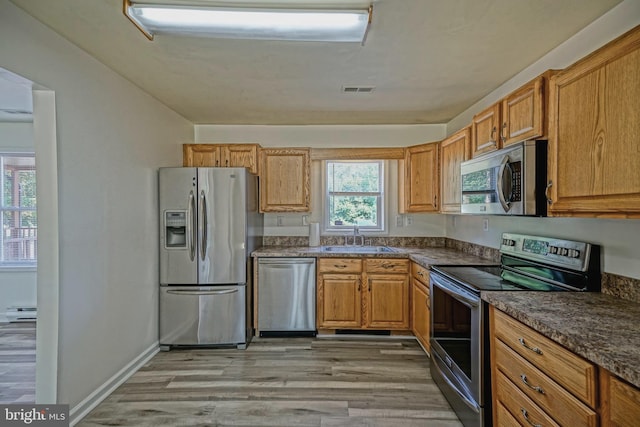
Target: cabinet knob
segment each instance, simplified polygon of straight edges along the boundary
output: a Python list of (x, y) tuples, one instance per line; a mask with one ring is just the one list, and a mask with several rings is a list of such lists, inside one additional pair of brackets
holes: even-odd
[(494, 126), (492, 129), (490, 137), (490, 142), (496, 143), (495, 142), (496, 140), (495, 135), (497, 131), (497, 128)]

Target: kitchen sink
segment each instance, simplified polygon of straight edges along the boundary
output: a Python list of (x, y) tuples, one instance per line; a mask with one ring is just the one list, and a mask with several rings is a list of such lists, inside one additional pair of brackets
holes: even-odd
[(323, 246), (321, 249), (322, 252), (345, 253), (367, 253), (371, 254), (380, 253), (394, 253), (397, 251), (395, 249), (384, 246), (350, 246)]

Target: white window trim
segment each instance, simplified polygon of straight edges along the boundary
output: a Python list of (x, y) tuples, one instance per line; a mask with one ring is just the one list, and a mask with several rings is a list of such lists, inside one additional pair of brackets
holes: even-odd
[[(33, 261), (6, 261), (0, 258), (0, 270), (8, 272), (29, 271), (37, 271), (37, 260)], [(23, 150), (15, 151), (8, 149), (3, 149), (0, 153), (0, 157), (34, 157), (35, 160), (35, 153)], [(4, 207), (2, 204), (2, 200), (0, 200), (0, 211), (12, 211), (19, 212), (32, 210), (31, 211), (37, 212), (37, 208)], [(3, 184), (3, 179), (0, 175), (0, 184)], [(3, 237), (0, 237), (0, 243), (3, 243)], [(2, 251), (1, 247), (0, 251)]]
[(380, 228), (363, 226), (359, 227), (361, 234), (366, 235), (388, 235), (389, 231), (388, 223), (389, 199), (388, 195), (389, 179), (389, 166), (387, 160), (366, 160), (351, 159), (347, 160), (323, 160), (321, 163), (322, 212), (321, 231), (322, 235), (350, 235), (353, 231), (353, 226), (331, 226), (329, 223), (329, 210), (327, 180), (327, 162), (344, 162), (348, 163), (359, 162), (369, 163), (374, 162), (380, 162), (382, 169), (382, 177), (383, 181), (380, 206), (381, 210), (377, 213), (381, 216), (380, 223)]

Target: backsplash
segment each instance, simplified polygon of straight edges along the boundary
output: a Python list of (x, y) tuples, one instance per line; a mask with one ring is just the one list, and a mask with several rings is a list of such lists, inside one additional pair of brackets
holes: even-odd
[[(426, 247), (446, 247), (446, 237), (382, 237), (368, 236), (364, 239), (367, 245), (380, 246), (409, 247), (423, 248)], [(287, 247), (298, 246), (308, 246), (309, 240), (307, 236), (263, 236), (263, 246), (283, 246)], [(320, 243), (322, 246), (345, 245), (344, 236), (321, 236)]]
[[(423, 248), (430, 247), (443, 247), (478, 256), (499, 263), (500, 259), (499, 249), (489, 247), (445, 237), (375, 237), (367, 237), (367, 244), (370, 240), (371, 245), (380, 246), (409, 247)], [(602, 272), (602, 292), (616, 297), (640, 303), (640, 279), (631, 278), (614, 274)], [(263, 246), (298, 247), (306, 247), (309, 243), (308, 236), (263, 236)], [(339, 245), (344, 245), (344, 236), (321, 236), (320, 242), (322, 246)]]
[(459, 251), (495, 261), (496, 263), (500, 263), (500, 254), (499, 249), (493, 248), (472, 243), (449, 238), (446, 238), (446, 247), (452, 249), (458, 250)]
[(640, 280), (623, 276), (604, 272), (602, 275), (601, 286), (601, 292), (607, 294), (620, 298), (640, 303)]

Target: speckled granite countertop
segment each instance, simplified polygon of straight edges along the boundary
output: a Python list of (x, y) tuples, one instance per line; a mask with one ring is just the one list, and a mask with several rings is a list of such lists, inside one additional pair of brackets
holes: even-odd
[(394, 247), (395, 252), (375, 253), (358, 253), (326, 252), (321, 250), (321, 247), (263, 247), (253, 252), (251, 257), (323, 257), (346, 258), (351, 257), (384, 258), (404, 258), (412, 260), (424, 267), (428, 268), (432, 265), (456, 264), (473, 265), (500, 264), (489, 259), (483, 258), (453, 249), (441, 247), (421, 248), (410, 248), (406, 247), (398, 248)]
[(588, 360), (606, 369), (640, 388), (640, 304), (635, 302), (600, 293), (562, 292), (482, 292), (482, 299)]

